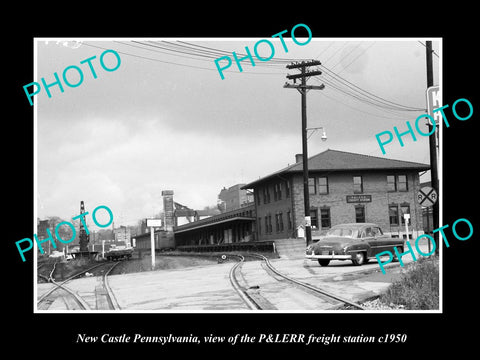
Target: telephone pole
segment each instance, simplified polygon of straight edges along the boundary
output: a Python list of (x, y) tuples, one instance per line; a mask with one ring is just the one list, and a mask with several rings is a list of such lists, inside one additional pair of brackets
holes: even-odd
[(310, 76), (320, 75), (323, 73), (319, 70), (307, 71), (307, 68), (312, 66), (321, 65), (321, 62), (317, 60), (313, 60), (305, 62), (293, 63), (286, 66), (289, 69), (299, 69), (301, 74), (287, 75), (287, 79), (293, 80), (294, 84), (295, 84), (297, 79), (301, 79), (301, 85), (295, 85), (285, 83), (284, 88), (295, 88), (300, 92), (301, 96), (302, 128), (302, 148), (303, 170), (304, 205), (305, 219), (305, 226), (306, 246), (310, 245), (312, 241), (311, 230), (310, 204), (309, 195), (309, 179), (307, 139), (307, 125), (306, 102), (306, 95), (308, 90), (323, 90), (325, 86), (323, 84), (319, 86), (309, 85), (306, 84), (307, 80)]
[[(437, 158), (437, 151), (436, 132), (429, 137), (429, 145), (431, 172), (431, 183), (432, 187), (436, 190), (437, 194), (440, 194), (439, 189), (438, 171)], [(426, 41), (426, 57), (427, 79), (427, 88), (433, 86), (433, 58), (432, 41)], [(433, 224), (433, 229), (439, 229), (439, 202), (438, 198), (432, 208)], [(439, 241), (438, 232), (433, 234), (436, 244), (436, 253), (438, 254), (439, 249), (440, 245)], [(433, 126), (427, 119), (427, 125), (430, 133)], [(438, 134), (440, 134), (439, 128), (437, 127)], [(442, 126), (440, 120), (438, 126)]]

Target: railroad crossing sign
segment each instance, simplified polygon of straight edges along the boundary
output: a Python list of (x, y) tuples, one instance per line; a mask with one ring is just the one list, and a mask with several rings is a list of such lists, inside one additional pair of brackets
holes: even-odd
[(436, 202), (438, 197), (437, 193), (434, 188), (428, 187), (422, 187), (424, 188), (420, 189), (417, 195), (417, 199), (420, 205), (427, 207), (433, 206)]

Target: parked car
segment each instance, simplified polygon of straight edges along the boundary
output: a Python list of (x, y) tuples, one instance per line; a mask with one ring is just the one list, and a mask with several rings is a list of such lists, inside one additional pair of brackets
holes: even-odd
[(53, 251), (52, 252), (50, 256), (49, 254), (49, 257), (54, 258), (60, 257), (64, 257), (64, 253), (60, 251), (55, 250)]
[(327, 266), (331, 260), (351, 260), (354, 265), (361, 265), (367, 262), (377, 254), (386, 251), (391, 251), (395, 258), (394, 246), (401, 254), (405, 246), (405, 240), (398, 238), (393, 238), (384, 234), (379, 226), (373, 223), (352, 223), (350, 224), (341, 224), (334, 226), (326, 233), (325, 237), (321, 239), (317, 242), (308, 246), (306, 250), (306, 258), (313, 260), (317, 260), (321, 266)]

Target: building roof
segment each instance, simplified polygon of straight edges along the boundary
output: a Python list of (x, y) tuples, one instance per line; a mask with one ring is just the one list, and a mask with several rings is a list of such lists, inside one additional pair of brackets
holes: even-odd
[(250, 205), (219, 214), (203, 219), (198, 220), (190, 223), (184, 224), (174, 227), (174, 232), (177, 233), (213, 225), (227, 222), (231, 221), (242, 220), (252, 221), (256, 218), (245, 215), (251, 210), (255, 209), (254, 203), (250, 204)]
[[(431, 165), (407, 161), (384, 158), (361, 154), (329, 149), (309, 158), (308, 161), (309, 172), (331, 171), (353, 171), (376, 170), (403, 170), (422, 171), (430, 169)], [(288, 173), (303, 173), (303, 160), (294, 164), (243, 186), (242, 189), (249, 189), (273, 177)]]

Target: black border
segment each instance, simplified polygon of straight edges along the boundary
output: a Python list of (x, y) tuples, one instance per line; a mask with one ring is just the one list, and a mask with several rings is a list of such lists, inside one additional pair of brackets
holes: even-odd
[[(3, 58), (7, 80), (5, 108), (9, 110), (5, 120), (6, 126), (4, 143), (5, 175), (7, 179), (8, 208), (4, 216), (7, 234), (4, 244), (7, 273), (5, 286), (9, 286), (5, 316), (12, 314), (11, 321), (7, 321), (6, 346), (18, 351), (23, 344), (30, 344), (33, 351), (46, 353), (57, 348), (63, 355), (96, 353), (121, 354), (126, 347), (148, 356), (150, 349), (161, 355), (187, 352), (226, 355), (237, 351), (266, 350), (270, 354), (283, 354), (287, 348), (296, 354), (311, 353), (336, 355), (360, 351), (365, 354), (386, 356), (396, 350), (406, 355), (425, 353), (434, 354), (440, 349), (461, 344), (462, 351), (473, 347), (475, 338), (474, 329), (467, 326), (475, 311), (472, 301), (475, 281), (478, 215), (473, 209), (477, 189), (470, 179), (475, 179), (478, 91), (475, 87), (475, 76), (474, 8), (460, 3), (444, 5), (429, 5), (424, 9), (404, 2), (386, 5), (382, 8), (364, 3), (352, 6), (346, 3), (336, 8), (298, 4), (273, 3), (265, 13), (260, 11), (257, 3), (220, 3), (195, 9), (189, 3), (178, 9), (157, 4), (113, 4), (103, 11), (97, 6), (73, 6), (69, 9), (46, 4), (42, 11), (30, 7), (17, 13), (15, 25), (2, 24), (7, 35), (4, 45), (8, 52)], [(450, 248), (444, 248), (444, 314), (89, 314), (33, 314), (33, 259), (30, 254), (23, 264), (13, 242), (33, 234), (33, 110), (26, 101), (22, 86), (33, 80), (33, 38), (55, 36), (127, 37), (131, 36), (266, 37), (300, 23), (307, 23), (315, 37), (442, 37), (444, 58), (443, 69), (444, 104), (451, 104), (459, 98), (467, 98), (474, 106), (474, 117), (465, 122), (455, 121), (444, 132), (443, 166), (444, 224), (451, 224), (459, 218), (469, 218), (475, 229), (474, 235), (468, 242), (450, 241)], [(78, 332), (96, 336), (104, 333), (133, 335), (138, 332), (150, 336), (169, 334), (202, 336), (212, 334), (228, 337), (237, 333), (255, 335), (262, 333), (288, 333), (356, 335), (408, 334), (408, 341), (404, 344), (338, 344), (310, 346), (299, 344), (188, 345), (128, 344), (79, 344), (75, 342)]]

